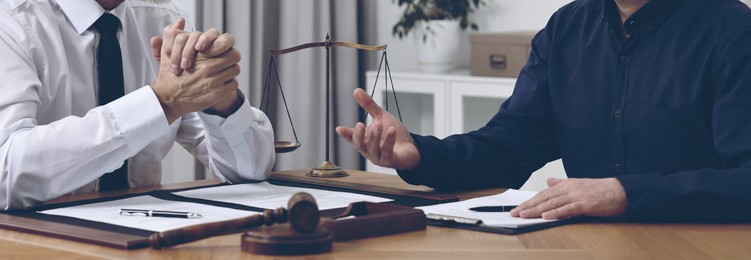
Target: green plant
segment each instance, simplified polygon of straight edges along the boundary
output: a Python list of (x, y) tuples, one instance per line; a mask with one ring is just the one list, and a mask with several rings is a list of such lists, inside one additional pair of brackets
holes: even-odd
[[(438, 20), (458, 20), (460, 28), (465, 31), (468, 28), (472, 30), (478, 30), (477, 24), (470, 20), (469, 16), (475, 9), (484, 4), (484, 0), (396, 0), (399, 7), (405, 6), (404, 12), (401, 18), (394, 26), (392, 31), (393, 35), (397, 36), (401, 39), (407, 36), (412, 29), (421, 21)], [(426, 30), (432, 33), (431, 28), (427, 27)], [(423, 37), (424, 42), (427, 38), (427, 33)]]

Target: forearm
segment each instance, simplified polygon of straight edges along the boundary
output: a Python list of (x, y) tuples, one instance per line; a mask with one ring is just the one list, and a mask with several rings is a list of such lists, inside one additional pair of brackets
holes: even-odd
[(726, 169), (722, 170), (706, 168), (661, 175), (656, 173), (650, 174), (626, 175), (617, 177), (623, 186), (628, 198), (627, 215), (639, 219), (659, 220), (712, 221), (746, 221), (751, 220), (751, 188), (751, 169), (745, 168)]
[(238, 110), (226, 118), (198, 112), (194, 118), (184, 118), (178, 136), (178, 140), (201, 161), (209, 170), (211, 174), (223, 181), (234, 183), (263, 180), (267, 179), (275, 160), (275, 154), (273, 146), (273, 131), (269, 121), (263, 112), (251, 107), (246, 100)]
[(122, 158), (119, 163), (127, 157), (128, 151), (123, 138), (118, 135), (114, 125), (106, 121), (110, 114), (104, 109), (97, 109), (92, 111), (83, 118), (69, 117), (48, 125), (36, 126), (29, 120), (15, 124), (14, 131), (2, 146), (2, 163), (3, 177), (0, 186), (0, 206), (4, 209), (20, 209), (43, 203), (48, 200), (72, 191), (96, 179), (107, 168), (113, 168), (118, 162), (117, 158)]
[(487, 129), (481, 130), (472, 133), (450, 136), (443, 140), (439, 140), (434, 137), (413, 136), (417, 144), (422, 159), (418, 167), (409, 171), (399, 171), (400, 176), (408, 183), (426, 185), (438, 189), (462, 189), (490, 187), (520, 188), (532, 173), (543, 165), (547, 159), (537, 159), (537, 162), (532, 162), (530, 158), (541, 158), (540, 154), (522, 159), (518, 156), (522, 154), (520, 147), (516, 153), (512, 153), (507, 147), (515, 142), (504, 142), (504, 138), (499, 135), (489, 139), (482, 137), (492, 132)]
[[(17, 209), (29, 207), (70, 192), (95, 180), (104, 173), (114, 170), (149, 142), (167, 131), (166, 123), (162, 128), (158, 123), (164, 122), (158, 110), (150, 113), (155, 117), (148, 119), (148, 106), (139, 101), (142, 94), (148, 97), (149, 93), (139, 92), (128, 100), (121, 100), (91, 110), (83, 117), (70, 116), (46, 125), (36, 125), (34, 120), (27, 118), (21, 119), (5, 127), (10, 133), (0, 147), (0, 168), (3, 172), (0, 188), (0, 209)], [(130, 120), (122, 114), (135, 112), (142, 117), (137, 120)], [(159, 104), (152, 104), (157, 110)]]

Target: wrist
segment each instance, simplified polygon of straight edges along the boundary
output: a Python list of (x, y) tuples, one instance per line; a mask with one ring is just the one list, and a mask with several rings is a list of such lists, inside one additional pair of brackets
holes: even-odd
[(163, 111), (169, 125), (175, 121), (175, 120), (181, 116), (181, 113), (171, 105), (170, 100), (168, 95), (161, 92), (159, 87), (157, 87), (158, 83), (154, 83), (152, 86), (152, 90), (157, 98)]
[(233, 93), (229, 99), (228, 97), (229, 102), (222, 102), (222, 104), (218, 104), (214, 106), (208, 108), (202, 111), (202, 112), (207, 114), (220, 116), (225, 118), (235, 113), (243, 104), (245, 100), (244, 96), (240, 90), (236, 90), (234, 94)]

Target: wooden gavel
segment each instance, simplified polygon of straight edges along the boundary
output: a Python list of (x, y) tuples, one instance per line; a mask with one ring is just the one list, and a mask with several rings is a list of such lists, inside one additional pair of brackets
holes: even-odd
[(288, 221), (294, 230), (301, 233), (310, 233), (316, 230), (320, 221), (320, 214), (315, 200), (312, 195), (304, 192), (298, 192), (291, 197), (288, 203), (287, 209), (283, 208), (278, 208), (275, 210), (266, 210), (261, 214), (254, 215), (247, 217), (231, 220), (216, 222), (193, 226), (152, 234), (149, 238), (149, 242), (152, 248), (159, 249), (190, 242), (238, 230), (246, 229), (265, 225), (269, 226), (275, 223), (284, 223)]

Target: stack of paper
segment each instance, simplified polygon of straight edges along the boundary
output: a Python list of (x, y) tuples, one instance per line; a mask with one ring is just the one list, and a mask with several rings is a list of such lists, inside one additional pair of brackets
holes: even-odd
[(298, 192), (306, 192), (311, 194), (316, 200), (319, 210), (347, 207), (350, 203), (362, 201), (367, 201), (376, 203), (390, 201), (390, 199), (351, 193), (292, 187), (274, 185), (264, 182), (262, 183), (255, 183), (231, 185), (191, 190), (173, 193), (180, 196), (218, 201), (246, 205), (260, 208), (271, 209), (282, 207), (286, 208), (289, 198), (294, 194)]

